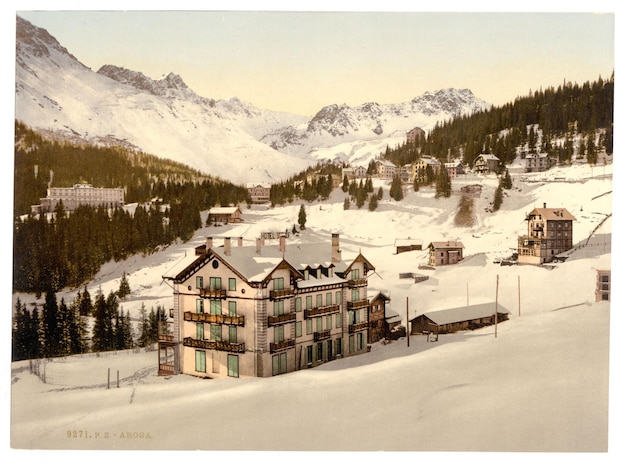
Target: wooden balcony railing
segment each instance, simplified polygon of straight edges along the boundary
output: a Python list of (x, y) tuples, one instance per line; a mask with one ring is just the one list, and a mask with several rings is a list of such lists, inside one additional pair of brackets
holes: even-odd
[(288, 288), (289, 289), (275, 290), (271, 290), (270, 293), (270, 299), (276, 300), (277, 299), (288, 298), (294, 295), (294, 289)]
[(224, 351), (226, 352), (245, 353), (245, 343), (231, 343), (224, 341), (211, 341), (195, 339), (190, 337), (183, 338), (183, 345), (189, 347), (212, 350)]
[(174, 343), (174, 336), (170, 334), (159, 334), (158, 337), (158, 342)]
[(170, 375), (174, 373), (174, 366), (170, 364), (166, 364), (160, 363), (162, 364), (159, 364), (158, 372), (158, 376), (166, 376)]
[(200, 289), (200, 295), (204, 297), (219, 299), (225, 299), (227, 291), (224, 289), (217, 289), (203, 288), (205, 289)]
[(364, 323), (353, 324), (349, 325), (348, 329), (349, 331), (349, 333), (353, 333), (368, 328), (368, 323), (366, 322), (362, 322)]
[(232, 325), (235, 326), (244, 326), (245, 322), (245, 316), (233, 316), (218, 314), (216, 315), (205, 313), (184, 312), (184, 321), (199, 322), (214, 324)]
[(351, 302), (347, 302), (347, 305), (348, 309), (353, 309), (358, 308), (367, 307), (369, 303), (367, 299), (362, 299), (364, 300), (360, 300)]
[(351, 287), (359, 287), (366, 286), (367, 284), (367, 278), (360, 278), (358, 279), (352, 279), (348, 281), (348, 286)]
[(294, 312), (290, 312), (292, 313), (287, 313), (282, 315), (274, 316), (268, 316), (268, 326), (272, 326), (277, 325), (284, 324), (297, 321), (296, 320), (296, 313)]
[(283, 350), (288, 348), (295, 347), (295, 339), (287, 339), (287, 340), (277, 343), (270, 343), (270, 351), (271, 353)]
[(314, 341), (318, 341), (330, 338), (331, 336), (329, 328), (328, 330), (326, 330), (318, 332), (314, 332)]
[(317, 316), (321, 316), (329, 314), (336, 313), (340, 311), (340, 307), (337, 303), (336, 305), (332, 305), (320, 307), (318, 307), (311, 309), (304, 309), (304, 318), (312, 318)]

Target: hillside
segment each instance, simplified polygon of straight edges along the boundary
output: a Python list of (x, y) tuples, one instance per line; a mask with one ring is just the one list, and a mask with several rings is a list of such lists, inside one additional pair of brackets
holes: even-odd
[[(361, 251), (377, 268), (368, 286), (391, 294), (391, 307), (406, 321), (406, 298), (409, 303), (409, 318), (427, 311), (494, 300), (499, 278), (499, 304), (511, 312), (510, 320), (499, 325), (496, 339), (491, 328), (441, 337), (436, 344), (414, 336), (408, 349), (403, 339), (386, 346), (375, 344), (369, 354), (328, 363), (315, 369), (288, 374), (271, 379), (201, 380), (186, 376), (156, 377), (156, 352), (63, 358), (46, 365), (47, 385), (22, 370), (20, 362), (13, 365), (13, 445), (22, 447), (87, 448), (91, 447), (294, 450), (417, 450), (602, 451), (607, 449), (609, 305), (594, 303), (595, 270), (611, 267), (612, 181), (612, 165), (594, 169), (585, 164), (534, 175), (513, 175), (513, 189), (496, 215), (485, 211), (497, 184), (496, 176), (459, 178), (453, 182), (454, 195), (448, 199), (435, 199), (433, 191), (408, 192), (403, 202), (389, 200), (387, 182), (377, 181), (387, 192), (377, 211), (342, 210), (343, 192), (336, 190), (328, 201), (306, 204), (307, 230), (287, 242), (288, 247), (307, 241), (328, 241), (331, 232), (339, 233), (344, 251)], [(300, 203), (272, 209), (257, 205), (244, 212), (244, 224), (202, 228), (188, 244), (177, 243), (157, 253), (106, 265), (88, 287), (90, 292), (117, 290), (122, 272), (127, 272), (133, 295), (121, 305), (136, 318), (140, 304), (171, 306), (171, 290), (160, 278), (206, 237), (241, 236), (248, 245), (263, 231), (281, 231), (295, 224)], [(568, 260), (553, 267), (501, 266), (493, 262), (511, 253), (525, 227), (525, 213), (542, 203), (567, 209), (575, 215), (574, 238), (577, 247)], [(431, 270), (418, 269), (425, 259), (425, 252), (394, 254), (394, 240), (409, 237), (420, 238), (426, 246), (432, 240), (462, 240), (466, 257), (459, 265)], [(452, 213), (457, 205), (460, 186), (481, 182), (483, 191), (477, 201), (477, 223), (471, 230), (454, 226)], [(122, 430), (149, 432), (153, 440), (119, 443), (67, 441), (64, 430), (106, 431), (120, 435), (120, 418), (124, 418)], [(120, 370), (121, 388), (105, 391), (106, 369)], [(399, 277), (402, 271), (428, 275), (428, 281), (417, 284)], [(300, 434), (302, 423), (318, 434)], [(60, 294), (69, 302), (76, 291), (68, 290)], [(162, 398), (168, 397), (167, 416), (162, 412)], [(212, 439), (210, 443), (202, 442), (208, 430)], [(26, 302), (35, 302), (27, 295), (18, 296)], [(333, 429), (324, 428), (332, 419)]]

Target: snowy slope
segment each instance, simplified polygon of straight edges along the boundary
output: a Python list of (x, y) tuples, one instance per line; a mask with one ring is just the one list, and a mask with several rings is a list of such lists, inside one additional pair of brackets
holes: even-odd
[(309, 166), (305, 160), (282, 154), (257, 141), (259, 135), (272, 129), (305, 120), (304, 117), (260, 110), (239, 100), (217, 101), (200, 97), (188, 88), (179, 76), (171, 74), (158, 81), (153, 81), (138, 73), (113, 67), (105, 67), (104, 73), (95, 73), (83, 65), (44, 30), (36, 27), (18, 17), (17, 30), (15, 118), (34, 128), (70, 140), (86, 140), (93, 143), (126, 145), (160, 157), (173, 159), (210, 174), (222, 177), (238, 183), (280, 180)]
[[(433, 190), (410, 191), (400, 204), (388, 199), (388, 182), (374, 181), (386, 190), (378, 211), (343, 210), (343, 193), (336, 189), (328, 201), (306, 204), (307, 228), (299, 237), (288, 239), (287, 247), (307, 241), (328, 241), (332, 231), (340, 234), (341, 247), (346, 253), (360, 251), (377, 267), (369, 288), (390, 292), (392, 308), (406, 321), (407, 297), (409, 319), (423, 312), (495, 300), (498, 279), (498, 304), (511, 311), (511, 319), (498, 325), (497, 339), (492, 328), (441, 336), (438, 342), (427, 342), (422, 335), (384, 345), (375, 344), (370, 353), (324, 364), (320, 367), (267, 379), (202, 380), (187, 376), (156, 377), (157, 352), (124, 353), (70, 357), (46, 363), (46, 385), (23, 369), (27, 362), (13, 363), (13, 443), (14, 447), (245, 450), (347, 450), (606, 451), (608, 436), (608, 361), (610, 305), (594, 302), (595, 269), (611, 268), (612, 193), (612, 164), (600, 171), (581, 164), (534, 175), (513, 176), (513, 187), (497, 215), (485, 211), (497, 184), (496, 177), (463, 176), (452, 181), (454, 195), (449, 199), (435, 199)], [(172, 291), (160, 278), (208, 237), (243, 236), (245, 245), (252, 245), (261, 231), (282, 231), (295, 223), (300, 203), (272, 209), (260, 206), (245, 211), (243, 224), (201, 229), (189, 243), (173, 245), (153, 255), (107, 264), (88, 287), (89, 292), (116, 290), (123, 271), (127, 272), (133, 295), (121, 305), (136, 317), (142, 304), (172, 306)], [(499, 266), (493, 260), (510, 254), (526, 227), (525, 214), (545, 202), (550, 206), (567, 208), (576, 218), (574, 233), (575, 250), (569, 259), (552, 269), (532, 266)], [(422, 239), (425, 247), (431, 240), (462, 240), (467, 258), (457, 265), (430, 270), (418, 269), (425, 260), (425, 252), (394, 254), (394, 241), (409, 237)], [(453, 226), (453, 218), (461, 186), (479, 183), (483, 191), (476, 201), (477, 224), (470, 229)], [(82, 440), (66, 439), (66, 431), (108, 432), (116, 438)], [(419, 284), (399, 277), (400, 272), (424, 273), (429, 279)], [(122, 379), (120, 388), (105, 389), (108, 368)], [(121, 431), (150, 433), (152, 439), (120, 440)], [(77, 291), (69, 289), (57, 296), (71, 302)], [(42, 304), (32, 296), (20, 295), (22, 302)]]
[(259, 109), (234, 97), (227, 100), (216, 100), (198, 95), (185, 84), (181, 76), (171, 73), (155, 81), (137, 71), (106, 65), (94, 72), (82, 64), (45, 31), (18, 17), (17, 28), (15, 117), (28, 125), (53, 137), (78, 142), (124, 145), (161, 157), (176, 160), (201, 171), (239, 183), (281, 181), (324, 159), (365, 165), (389, 146), (393, 147), (405, 140), (407, 131), (417, 126), (427, 131), (438, 121), (488, 108), (489, 104), (475, 97), (470, 90), (445, 89), (426, 93), (406, 103), (383, 105), (371, 102), (354, 107), (334, 104), (324, 107), (312, 118), (280, 112)]

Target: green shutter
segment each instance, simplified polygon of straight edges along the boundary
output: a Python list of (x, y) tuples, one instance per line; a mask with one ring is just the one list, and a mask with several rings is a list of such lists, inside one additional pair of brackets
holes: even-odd
[(302, 335), (302, 323), (301, 321), (297, 321), (296, 324), (296, 337), (301, 337)]
[(197, 299), (196, 302), (196, 313), (203, 313), (204, 311), (203, 299)]
[(237, 302), (233, 301), (229, 301), (228, 305), (229, 309), (229, 316), (237, 316)]
[(198, 372), (206, 372), (206, 355), (205, 351), (197, 350), (195, 352), (195, 370)]
[(239, 377), (239, 363), (238, 356), (229, 354), (227, 358), (228, 368), (228, 376), (233, 377)]

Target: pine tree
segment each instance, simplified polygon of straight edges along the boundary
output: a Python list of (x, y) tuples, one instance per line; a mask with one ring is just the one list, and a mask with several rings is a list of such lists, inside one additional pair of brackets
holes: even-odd
[(369, 211), (374, 211), (377, 209), (378, 205), (378, 200), (376, 195), (370, 195), (369, 200), (368, 207)]
[(496, 190), (494, 195), (493, 206), (493, 211), (498, 211), (500, 208), (503, 202), (503, 190), (501, 185), (499, 184)]
[(305, 230), (306, 220), (307, 222), (306, 212), (303, 204), (301, 204), (298, 216), (298, 224), (301, 230)]
[(398, 176), (394, 176), (392, 180), (390, 190), (390, 194), (391, 198), (397, 201), (398, 201), (402, 200), (404, 195), (403, 193), (401, 181), (399, 177)]
[(379, 187), (377, 195), (377, 200), (382, 200), (383, 196), (383, 190), (382, 186), (380, 187)]
[(53, 357), (59, 355), (60, 351), (61, 328), (57, 301), (55, 293), (50, 290), (46, 293), (43, 311), (43, 325), (44, 347), (44, 357)]
[(437, 178), (436, 188), (436, 192), (435, 196), (436, 198), (443, 197), (447, 198), (451, 196), (451, 181), (447, 170), (444, 166), (440, 170), (439, 176)]
[(503, 188), (508, 190), (512, 188), (512, 180), (508, 170), (508, 168), (505, 172), (505, 176), (503, 177), (501, 182)]
[(139, 347), (147, 347), (150, 343), (150, 323), (148, 319), (147, 311), (143, 302), (142, 303), (140, 309), (140, 313), (139, 336), (138, 343)]
[(349, 187), (349, 182), (347, 174), (345, 175), (344, 176), (342, 186), (342, 190), (344, 193), (348, 191)]
[(117, 294), (119, 298), (123, 300), (129, 295), (130, 295), (131, 291), (126, 272), (124, 270), (121, 280)]
[(351, 203), (349, 197), (347, 197), (344, 199), (343, 208), (345, 210), (349, 210), (351, 205)]

